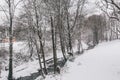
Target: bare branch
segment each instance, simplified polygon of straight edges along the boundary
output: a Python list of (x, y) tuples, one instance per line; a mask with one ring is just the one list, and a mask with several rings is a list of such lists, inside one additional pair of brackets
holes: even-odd
[(112, 4), (117, 8), (120, 10), (120, 6), (117, 5), (114, 1), (115, 0), (111, 0), (111, 4)]
[(8, 21), (9, 19), (8, 14), (7, 16), (8, 11), (6, 11), (1, 5), (0, 8), (3, 10), (0, 10), (1, 11), (3, 11), (7, 19)]
[[(72, 32), (74, 28), (76, 24), (76, 23), (79, 13), (80, 5), (81, 7), (80, 13), (81, 12), (82, 12), (83, 7), (85, 3), (85, 1), (82, 1), (78, 0), (78, 2), (76, 12), (75, 19), (73, 20), (75, 20), (71, 29)], [(82, 3), (82, 5), (79, 4)]]

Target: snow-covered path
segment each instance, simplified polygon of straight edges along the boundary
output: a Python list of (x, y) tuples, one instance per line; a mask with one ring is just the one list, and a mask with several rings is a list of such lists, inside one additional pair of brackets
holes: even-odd
[[(116, 41), (114, 41), (100, 44), (93, 49), (85, 52), (83, 55), (77, 58), (76, 58), (74, 62), (68, 62), (67, 64), (68, 70), (66, 70), (67, 72), (62, 74), (62, 75), (56, 77), (60, 79), (57, 79), (58, 80), (120, 80), (120, 41), (118, 40)], [(54, 78), (52, 76), (52, 78), (48, 76), (46, 79), (47, 80), (57, 80)]]

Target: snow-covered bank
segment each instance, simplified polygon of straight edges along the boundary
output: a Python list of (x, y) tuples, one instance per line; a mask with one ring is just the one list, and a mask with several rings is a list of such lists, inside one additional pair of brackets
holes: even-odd
[[(120, 40), (114, 40), (116, 41), (109, 42), (105, 42), (101, 43), (93, 49), (91, 50), (85, 51), (85, 53), (81, 56), (76, 57), (76, 59), (72, 62), (68, 61), (65, 66), (65, 67), (61, 69), (61, 74), (55, 75), (50, 75), (46, 76), (45, 80), (76, 80), (120, 80), (120, 49)], [(32, 73), (37, 72), (39, 68), (38, 61), (36, 60), (37, 61), (30, 62), (17, 67), (17, 68), (14, 69), (14, 74), (13, 74), (15, 78), (26, 76), (28, 76)], [(1, 80), (6, 80), (7, 78), (7, 72), (2, 72), (2, 76), (5, 76), (0, 79)], [(35, 80), (41, 80), (41, 77), (39, 77)]]
[[(120, 80), (120, 40), (118, 40), (114, 41), (105, 43), (102, 43), (97, 46), (93, 49), (85, 52), (84, 55), (80, 56), (81, 57), (76, 58), (74, 62), (68, 62), (66, 65), (68, 69), (67, 68), (67, 72), (62, 73), (61, 75), (57, 75), (56, 77), (50, 76), (52, 75), (48, 76), (47, 76), (45, 80), (57, 80), (55, 79), (60, 80)], [(40, 80), (40, 77), (37, 79), (35, 80)]]
[[(12, 70), (15, 70), (13, 71), (13, 75), (15, 79), (18, 78), (27, 76), (31, 76), (31, 74), (38, 72), (39, 68), (38, 60), (33, 60), (35, 61), (24, 62), (26, 63), (19, 65), (21, 66), (18, 66)], [(24, 53), (22, 55), (28, 54), (27, 51), (28, 48), (26, 46), (26, 42), (17, 42), (13, 44), (14, 52), (18, 53), (16, 52), (20, 53), (18, 52)], [(7, 80), (8, 72), (9, 71), (2, 71), (2, 75), (1, 73), (2, 78), (0, 80)], [(62, 53), (60, 53), (62, 52), (58, 50), (57, 57), (58, 55), (58, 59), (59, 58), (63, 57)], [(51, 52), (50, 54), (49, 52), (49, 56), (46, 57), (46, 60), (51, 59), (53, 57)], [(3, 45), (3, 48), (8, 49), (9, 45), (10, 44), (6, 43)], [(82, 41), (83, 49), (86, 49), (88, 46), (83, 42)], [(77, 50), (77, 41), (76, 43), (73, 50), (75, 53)]]

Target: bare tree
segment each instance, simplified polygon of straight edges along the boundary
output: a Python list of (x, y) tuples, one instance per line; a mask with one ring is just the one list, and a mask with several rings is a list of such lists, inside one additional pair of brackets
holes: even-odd
[(93, 15), (89, 17), (88, 20), (90, 24), (88, 25), (90, 26), (89, 29), (90, 27), (93, 33), (93, 44), (94, 46), (98, 44), (100, 41), (101, 40), (105, 39), (104, 38), (104, 33), (106, 25), (106, 21), (103, 19), (105, 18), (100, 15)]
[(66, 14), (67, 22), (67, 26), (68, 30), (67, 28), (68, 32), (68, 46), (69, 44), (68, 49), (71, 54), (72, 52), (72, 35), (76, 26), (76, 23), (78, 19), (78, 17), (81, 13), (84, 5), (86, 1), (84, 0), (78, 0), (77, 4), (77, 8), (75, 14), (75, 16), (73, 20), (72, 25), (70, 23), (70, 15), (69, 11), (68, 11), (70, 7), (70, 3), (69, 0), (66, 0), (65, 3), (66, 4), (68, 5), (65, 6)]
[(37, 3), (36, 5), (37, 1), (35, 0), (34, 0), (34, 4), (35, 12), (36, 24), (37, 28), (37, 32), (39, 39), (41, 51), (43, 59), (44, 69), (46, 75), (47, 73), (46, 64), (45, 59), (45, 55), (44, 50), (43, 46), (44, 48), (42, 40), (42, 34), (41, 27), (39, 25), (39, 18), (37, 8)]
[(56, 73), (57, 67), (57, 56), (56, 51), (55, 38), (55, 28), (53, 24), (53, 18), (51, 16), (51, 27), (52, 39), (53, 49), (53, 53), (54, 65), (54, 73)]
[[(102, 1), (98, 3), (97, 2), (98, 7), (104, 12), (109, 19), (108, 18), (108, 22), (107, 25), (108, 23), (108, 28), (111, 34), (110, 36), (110, 40), (112, 40), (116, 35), (116, 38), (119, 38), (118, 34), (119, 36), (119, 26), (115, 26), (119, 24), (120, 20), (119, 21), (120, 15), (119, 16), (120, 8), (119, 2), (120, 4), (120, 2), (116, 0), (104, 0)], [(102, 5), (99, 4), (103, 3), (102, 4)], [(113, 37), (113, 35), (114, 35), (114, 36)]]
[(12, 8), (11, 4), (12, 6), (11, 0), (8, 0), (9, 10), (9, 18), (10, 16), (9, 20), (10, 24), (9, 25), (9, 36), (10, 34), (9, 39), (10, 43), (8, 44), (10, 44), (9, 49), (10, 54), (9, 63), (9, 69), (8, 80), (13, 80), (13, 73), (12, 60), (13, 62), (12, 58), (13, 54), (12, 55), (13, 51), (13, 45), (12, 40), (13, 36), (12, 32), (13, 34), (12, 30), (13, 32), (12, 28), (14, 27), (12, 27), (13, 23), (13, 16), (12, 12)]
[[(24, 1), (24, 7), (26, 14), (25, 14), (27, 17), (28, 23), (27, 21), (29, 33), (28, 37), (29, 35), (29, 41), (31, 44), (30, 45), (34, 47), (35, 45), (37, 53), (39, 61), (40, 68), (42, 73), (42, 76), (45, 77), (44, 74), (44, 73), (47, 74), (47, 70), (46, 66), (45, 55), (44, 49), (43, 38), (42, 28), (40, 23), (41, 21), (41, 16), (42, 16), (40, 11), (41, 7), (40, 8), (41, 1), (35, 0), (27, 0), (27, 2)], [(43, 59), (43, 67), (42, 64), (41, 59)], [(32, 52), (31, 55), (33, 54)]]
[(8, 10), (9, 14), (8, 12), (9, 16), (8, 14), (9, 18), (8, 17), (9, 21), (9, 69), (8, 80), (13, 80), (13, 41), (12, 43), (13, 37), (13, 21), (15, 13), (16, 8), (21, 1), (22, 0), (19, 1), (15, 4), (14, 0), (6, 0), (6, 2), (8, 5)]

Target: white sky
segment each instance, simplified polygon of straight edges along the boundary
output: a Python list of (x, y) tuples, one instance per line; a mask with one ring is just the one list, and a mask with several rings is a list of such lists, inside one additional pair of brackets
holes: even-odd
[(87, 10), (89, 14), (89, 15), (96, 14), (101, 14), (103, 12), (97, 7), (96, 2), (101, 1), (99, 0), (88, 0), (89, 2), (87, 6)]
[[(1, 24), (4, 18), (3, 15), (5, 14), (1, 11), (1, 7), (0, 10), (0, 22)], [(0, 0), (0, 6), (3, 6), (4, 2), (4, 0)]]

